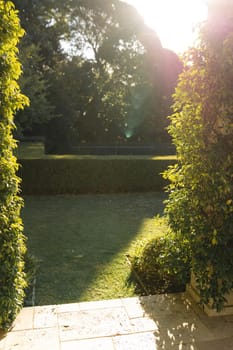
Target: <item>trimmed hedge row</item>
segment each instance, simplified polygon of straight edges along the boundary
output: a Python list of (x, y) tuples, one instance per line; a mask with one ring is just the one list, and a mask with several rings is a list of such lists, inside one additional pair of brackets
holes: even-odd
[(86, 158), (72, 157), (32, 159), (25, 159), (19, 160), (21, 165), (19, 175), (22, 179), (22, 190), (23, 194), (64, 194), (93, 193), (139, 192), (154, 191), (162, 191), (166, 183), (161, 174), (169, 165), (174, 164), (175, 160), (171, 158), (167, 159), (143, 157), (126, 157), (121, 158), (115, 157), (100, 157)]

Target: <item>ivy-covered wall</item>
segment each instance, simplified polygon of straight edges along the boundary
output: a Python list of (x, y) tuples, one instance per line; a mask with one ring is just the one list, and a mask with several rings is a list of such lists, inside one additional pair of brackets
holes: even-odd
[(9, 327), (16, 316), (22, 305), (24, 295), (25, 277), (23, 270), (24, 266), (25, 242), (23, 232), (22, 222), (20, 218), (20, 211), (22, 204), (22, 199), (18, 196), (19, 186), (19, 178), (15, 175), (18, 168), (16, 160), (12, 153), (16, 145), (12, 135), (12, 131), (14, 127), (14, 114), (17, 109), (22, 108), (27, 101), (26, 97), (20, 94), (20, 90), (17, 81), (21, 71), (20, 65), (17, 58), (17, 46), (19, 38), (23, 35), (17, 15), (11, 2), (0, 0), (0, 328), (5, 329)]

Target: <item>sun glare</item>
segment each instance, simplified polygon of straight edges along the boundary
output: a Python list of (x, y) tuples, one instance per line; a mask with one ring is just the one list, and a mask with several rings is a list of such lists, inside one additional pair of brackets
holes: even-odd
[(163, 47), (171, 49), (177, 53), (181, 53), (191, 46), (195, 40), (196, 36), (195, 28), (197, 24), (203, 21), (207, 18), (207, 7), (203, 0), (124, 0), (136, 7), (138, 11), (143, 17), (146, 24), (155, 30), (162, 43)]

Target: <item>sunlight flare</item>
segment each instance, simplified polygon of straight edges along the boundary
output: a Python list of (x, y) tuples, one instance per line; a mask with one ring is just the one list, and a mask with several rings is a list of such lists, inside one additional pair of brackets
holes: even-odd
[(144, 19), (146, 24), (155, 30), (161, 41), (163, 47), (171, 49), (177, 53), (181, 53), (187, 49), (188, 47), (192, 45), (196, 38), (195, 28), (197, 24), (203, 21), (207, 18), (207, 4), (202, 0), (127, 0), (127, 2), (135, 6)]

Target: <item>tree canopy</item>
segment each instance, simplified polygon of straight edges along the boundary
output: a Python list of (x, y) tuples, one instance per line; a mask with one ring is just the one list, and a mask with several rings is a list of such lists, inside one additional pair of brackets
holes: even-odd
[[(48, 144), (55, 143), (69, 147), (67, 143), (111, 143), (127, 141), (153, 143), (155, 139), (167, 139), (166, 127), (168, 123), (164, 115), (169, 111), (170, 98), (182, 66), (176, 54), (163, 49), (156, 33), (147, 27), (133, 6), (118, 0), (107, 1), (103, 0), (89, 1), (70, 0), (65, 2), (49, 0), (35, 1), (14, 1), (15, 5), (19, 10), (22, 25), (26, 31), (26, 35), (21, 44), (20, 52), (24, 73), (21, 79), (21, 85), (24, 92), (28, 94), (31, 101), (30, 107), (17, 114), (17, 123), (24, 133), (36, 131), (39, 124), (46, 125)], [(33, 89), (29, 88), (33, 81)]]

